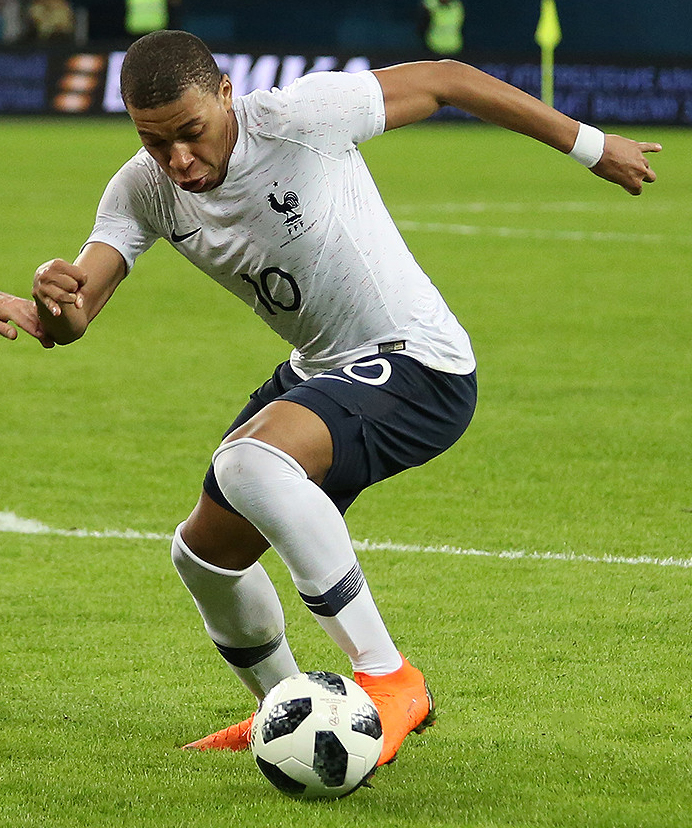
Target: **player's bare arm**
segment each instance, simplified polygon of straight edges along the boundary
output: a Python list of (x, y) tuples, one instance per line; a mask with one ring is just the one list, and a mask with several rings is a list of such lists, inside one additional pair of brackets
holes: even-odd
[(81, 338), (90, 323), (104, 306), (126, 274), (125, 263), (120, 253), (108, 244), (94, 242), (86, 246), (73, 264), (59, 258), (50, 260), (37, 268), (34, 278), (33, 293), (42, 327), (57, 344), (67, 344)]
[(10, 340), (16, 340), (18, 327), (35, 338), (46, 348), (51, 348), (55, 344), (50, 337), (46, 335), (39, 320), (36, 306), (33, 301), (25, 299), (0, 291), (0, 335)]
[[(392, 129), (425, 119), (446, 105), (455, 106), (485, 121), (531, 137), (565, 153), (570, 153), (574, 148), (579, 129), (578, 121), (557, 111), (530, 95), (471, 66), (452, 60), (440, 60), (397, 65), (374, 71), (383, 89), (386, 112), (386, 129)], [(601, 160), (591, 168), (595, 174), (622, 187), (634, 196), (641, 193), (643, 184), (657, 179), (644, 154), (661, 151), (658, 143), (638, 142), (616, 135), (607, 135)]]

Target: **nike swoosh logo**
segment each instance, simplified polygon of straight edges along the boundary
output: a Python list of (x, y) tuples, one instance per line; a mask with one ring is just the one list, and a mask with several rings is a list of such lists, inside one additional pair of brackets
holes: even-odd
[(171, 236), (171, 238), (174, 243), (178, 243), (186, 240), (200, 231), (202, 227), (198, 227), (198, 228), (190, 232), (180, 235), (178, 235), (173, 229)]

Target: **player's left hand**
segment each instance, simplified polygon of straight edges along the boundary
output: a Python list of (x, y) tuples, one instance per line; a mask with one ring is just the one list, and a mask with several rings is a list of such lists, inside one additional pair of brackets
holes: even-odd
[(592, 172), (606, 180), (621, 186), (632, 195), (641, 195), (644, 183), (653, 183), (656, 179), (656, 174), (651, 168), (644, 153), (661, 152), (662, 146), (657, 143), (634, 141), (615, 134), (607, 134), (603, 155), (598, 163), (592, 168)]
[(17, 297), (0, 291), (0, 335), (10, 340), (17, 339), (17, 330), (10, 322), (38, 340), (44, 348), (51, 348), (56, 344), (44, 331), (38, 316), (35, 302)]

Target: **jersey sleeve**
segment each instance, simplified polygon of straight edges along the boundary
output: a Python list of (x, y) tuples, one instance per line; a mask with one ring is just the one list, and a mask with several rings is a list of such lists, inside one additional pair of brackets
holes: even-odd
[(356, 145), (384, 132), (385, 126), (385, 112), (383, 94), (379, 82), (371, 71), (355, 72), (321, 72), (311, 73), (295, 81), (283, 90), (274, 90), (273, 95), (278, 96), (279, 107), (274, 111), (275, 117), (273, 127), (284, 137), (300, 141), (329, 155), (339, 156), (353, 149)]
[(98, 206), (94, 227), (83, 247), (92, 242), (103, 242), (116, 249), (123, 256), (129, 273), (138, 256), (147, 251), (160, 235), (154, 228), (147, 214), (151, 211), (153, 193), (147, 194), (148, 189), (145, 169), (138, 164), (136, 155), (116, 173), (108, 184)]

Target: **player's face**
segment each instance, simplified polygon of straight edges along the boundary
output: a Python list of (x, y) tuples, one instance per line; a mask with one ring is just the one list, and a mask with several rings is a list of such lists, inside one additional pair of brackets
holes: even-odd
[(237, 123), (232, 108), (232, 90), (228, 76), (223, 76), (217, 96), (190, 86), (176, 101), (151, 109), (127, 108), (145, 148), (171, 180), (184, 190), (197, 193), (206, 192), (222, 183), (226, 175), (229, 160), (237, 135)]

